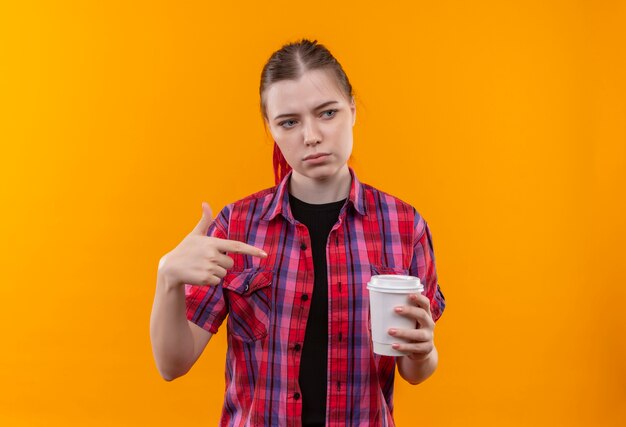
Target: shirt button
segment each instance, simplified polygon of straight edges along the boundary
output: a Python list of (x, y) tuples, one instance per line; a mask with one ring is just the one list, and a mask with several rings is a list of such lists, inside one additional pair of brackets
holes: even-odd
[(307, 245), (304, 243), (302, 243), (300, 247), (301, 250), (305, 250), (307, 249)]
[(300, 394), (296, 392), (297, 393), (294, 393), (293, 397), (296, 401), (297, 400), (300, 398)]
[(309, 298), (308, 294), (304, 294), (301, 296), (301, 300), (303, 301), (307, 301)]
[(295, 351), (299, 351), (301, 349), (301, 345), (299, 344), (295, 344), (294, 349)]

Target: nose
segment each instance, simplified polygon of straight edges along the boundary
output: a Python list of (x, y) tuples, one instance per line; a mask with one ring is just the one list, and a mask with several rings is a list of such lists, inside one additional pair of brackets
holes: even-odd
[(303, 136), (304, 144), (308, 146), (313, 146), (319, 144), (321, 141), (321, 135), (319, 131), (315, 125), (312, 121), (309, 120), (304, 123), (303, 130)]

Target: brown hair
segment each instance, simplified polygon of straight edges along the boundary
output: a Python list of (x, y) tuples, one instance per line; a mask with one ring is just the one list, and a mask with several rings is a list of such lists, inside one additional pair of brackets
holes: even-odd
[[(267, 119), (265, 99), (265, 91), (273, 83), (284, 80), (296, 80), (304, 73), (310, 70), (327, 69), (333, 72), (341, 89), (349, 100), (353, 97), (353, 90), (348, 78), (340, 64), (326, 47), (314, 40), (303, 39), (297, 42), (286, 44), (270, 56), (261, 73), (260, 91), (260, 104), (263, 117)], [(274, 143), (273, 165), (276, 185), (278, 184), (291, 169), (281, 152), (276, 143)]]

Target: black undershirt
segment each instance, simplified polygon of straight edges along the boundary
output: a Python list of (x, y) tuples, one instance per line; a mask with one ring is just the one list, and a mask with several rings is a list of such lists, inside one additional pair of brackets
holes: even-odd
[(293, 217), (307, 227), (310, 236), (314, 268), (314, 286), (301, 357), (299, 377), (303, 408), (302, 415), (302, 423), (304, 427), (324, 426), (326, 417), (327, 377), (328, 329), (328, 290), (326, 248), (328, 237), (331, 229), (338, 220), (339, 213), (346, 200), (322, 204), (308, 204), (289, 194), (289, 199)]

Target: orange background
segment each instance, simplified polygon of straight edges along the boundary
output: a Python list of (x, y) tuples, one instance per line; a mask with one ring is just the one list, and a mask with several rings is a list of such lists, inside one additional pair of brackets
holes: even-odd
[(440, 281), (449, 306), (435, 329), (441, 364), (433, 377), (417, 387), (396, 380), (396, 419), (399, 426), (618, 426), (626, 422), (626, 270), (624, 265), (626, 162), (626, 5), (618, 1), (541, 1), (490, 1), (386, 2), (363, 7), (362, 2), (264, 2), (256, 5), (227, 2), (106, 1), (3, 2), (0, 8), (1, 271), (0, 302), (0, 425), (217, 425), (222, 401), (225, 341), (221, 330), (189, 374), (169, 384), (160, 378), (153, 362), (149, 338), (149, 322), (158, 258), (176, 245), (201, 217), (201, 201), (209, 201), (215, 212), (230, 202), (272, 184), (271, 145), (258, 111), (258, 85), (261, 66), (274, 49), (303, 35), (325, 43), (343, 64), (356, 91), (358, 108), (353, 165), (362, 180), (414, 204), (432, 227)]

